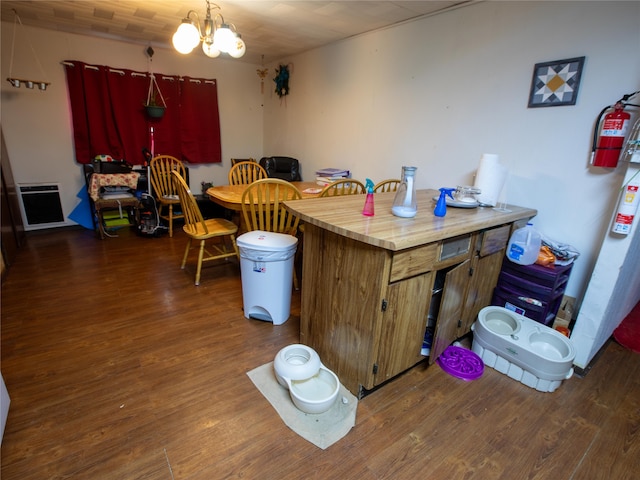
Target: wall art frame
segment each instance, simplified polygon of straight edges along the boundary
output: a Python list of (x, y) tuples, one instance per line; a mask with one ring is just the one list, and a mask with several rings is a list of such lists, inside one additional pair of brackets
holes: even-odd
[(531, 108), (575, 105), (576, 103), (584, 65), (585, 56), (552, 61), (535, 64), (533, 74), (530, 91), (528, 107)]

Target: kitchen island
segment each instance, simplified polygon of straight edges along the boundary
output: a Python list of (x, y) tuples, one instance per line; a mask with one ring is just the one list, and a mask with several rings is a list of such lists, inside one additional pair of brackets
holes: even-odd
[(413, 218), (401, 218), (391, 215), (394, 192), (375, 194), (375, 216), (362, 216), (365, 195), (356, 195), (289, 201), (285, 206), (304, 221), (302, 291), (300, 342), (315, 349), (325, 365), (336, 373), (345, 387), (358, 397), (427, 358), (421, 354), (426, 327), (433, 330), (433, 342), (428, 357), (431, 364), (449, 344), (468, 332), (479, 310), (490, 303), (510, 233), (537, 214), (536, 210), (510, 205), (507, 212), (500, 212), (490, 207), (464, 208), (448, 207), (446, 217), (434, 217), (436, 190), (417, 190), (418, 214)]

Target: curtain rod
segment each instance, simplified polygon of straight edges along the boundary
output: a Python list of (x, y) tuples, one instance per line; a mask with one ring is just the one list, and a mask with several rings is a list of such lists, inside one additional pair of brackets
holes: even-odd
[[(196, 83), (202, 83), (215, 85), (217, 80), (203, 79), (189, 78), (189, 81)], [(160, 79), (165, 80), (173, 81), (177, 79), (184, 82), (185, 78), (180, 76), (174, 76), (162, 75)], [(124, 71), (115, 69), (108, 67), (106, 67), (110, 73), (117, 73), (121, 75), (125, 75)], [(131, 76), (145, 76), (152, 75), (152, 73), (142, 73), (131, 71)], [(94, 65), (84, 64), (85, 68), (97, 71), (99, 71), (99, 66)], [(60, 64), (67, 66), (74, 67), (76, 66), (73, 62), (65, 61), (61, 61)]]

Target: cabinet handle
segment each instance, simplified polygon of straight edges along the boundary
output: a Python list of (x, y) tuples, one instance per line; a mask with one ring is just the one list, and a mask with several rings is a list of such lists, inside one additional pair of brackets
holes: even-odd
[(381, 305), (381, 311), (384, 312), (387, 310), (388, 302), (384, 299), (383, 298)]

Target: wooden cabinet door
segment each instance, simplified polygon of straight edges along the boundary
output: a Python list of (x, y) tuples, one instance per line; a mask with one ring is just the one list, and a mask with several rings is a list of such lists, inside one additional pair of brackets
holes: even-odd
[(491, 304), (494, 289), (497, 283), (500, 272), (504, 253), (504, 249), (498, 252), (484, 257), (475, 256), (472, 258), (471, 275), (467, 292), (465, 304), (463, 311), (461, 324), (457, 333), (458, 338), (469, 332), (471, 327), (481, 309)]
[(462, 321), (457, 332), (459, 337), (468, 333), (480, 310), (491, 303), (493, 292), (498, 280), (505, 251), (511, 231), (511, 225), (505, 225), (477, 233), (478, 248), (471, 261), (469, 284), (462, 314)]
[(382, 321), (375, 365), (374, 385), (365, 388), (370, 388), (383, 382), (413, 366), (425, 358), (420, 354), (426, 326), (427, 316), (433, 283), (433, 273), (429, 272), (421, 275), (394, 283), (389, 285), (385, 299), (386, 308), (382, 315)]
[(431, 365), (447, 347), (458, 338), (458, 328), (462, 321), (462, 314), (466, 296), (469, 277), (470, 261), (468, 259), (449, 271), (446, 275), (439, 312), (438, 312), (434, 337), (429, 359)]

